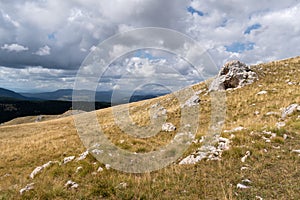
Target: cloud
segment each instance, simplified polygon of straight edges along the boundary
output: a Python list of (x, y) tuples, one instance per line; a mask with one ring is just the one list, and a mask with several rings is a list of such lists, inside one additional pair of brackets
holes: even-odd
[[(298, 0), (287, 0), (283, 1), (271, 0), (253, 0), (248, 2), (235, 0), (222, 1), (208, 0), (203, 1), (199, 0), (188, 1), (174, 0), (133, 0), (129, 1), (109, 0), (85, 0), (63, 1), (56, 0), (46, 1), (18, 1), (0, 1), (0, 65), (4, 66), (6, 71), (10, 68), (17, 74), (24, 74), (22, 70), (30, 68), (39, 68), (53, 70), (61, 70), (65, 73), (71, 72), (75, 76), (76, 71), (89, 53), (95, 49), (97, 45), (115, 34), (131, 30), (135, 28), (152, 27), (170, 28), (188, 35), (196, 41), (202, 48), (208, 52), (218, 67), (222, 66), (227, 60), (238, 59), (250, 64), (300, 55), (300, 44), (300, 4)], [(172, 65), (189, 79), (188, 83), (199, 80), (196, 72), (186, 64), (169, 55), (162, 52), (149, 51), (153, 58), (142, 55), (128, 54), (128, 60), (117, 63), (113, 71), (109, 70), (111, 74), (106, 80), (106, 88), (114, 86), (108, 82), (117, 80), (125, 71), (130, 65), (134, 72), (142, 77), (153, 77), (153, 80), (160, 81), (166, 77), (165, 82), (180, 78), (170, 71), (165, 65)], [(172, 37), (161, 40), (155, 35), (149, 35), (145, 40), (152, 40), (153, 45), (160, 44), (175, 50), (189, 50), (184, 56), (194, 59), (198, 54), (196, 49), (181, 46), (182, 41), (175, 41)], [(136, 37), (129, 38), (121, 45), (116, 44), (108, 51), (106, 56), (114, 57), (125, 50), (134, 47), (142, 38)], [(44, 75), (44, 85), (40, 79), (40, 84), (47, 88), (51, 88), (46, 75)], [(63, 87), (64, 82), (59, 83), (55, 77), (48, 76), (53, 79), (57, 87)], [(207, 73), (214, 75), (215, 71), (207, 69)], [(140, 57), (140, 59), (133, 62), (132, 57)], [(138, 68), (140, 61), (143, 68)], [(160, 70), (154, 65), (161, 66)], [(92, 69), (86, 73), (93, 73)], [(167, 60), (163, 65), (162, 60)]]
[(9, 44), (4, 44), (1, 48), (2, 50), (6, 50), (10, 52), (14, 51), (16, 52), (27, 51), (28, 49), (28, 47), (25, 47), (21, 45), (17, 44), (13, 44), (7, 45)]
[(70, 71), (59, 69), (50, 69), (44, 68), (40, 66), (34, 67), (27, 67), (20, 69), (11, 68), (0, 66), (0, 83), (1, 87), (8, 88), (18, 92), (32, 92), (49, 91), (53, 91), (57, 89), (67, 88), (71, 88), (73, 87), (76, 71)]
[(39, 50), (33, 54), (35, 54), (41, 56), (51, 55), (50, 54), (50, 50), (52, 49), (48, 46), (46, 45), (43, 47), (39, 48)]

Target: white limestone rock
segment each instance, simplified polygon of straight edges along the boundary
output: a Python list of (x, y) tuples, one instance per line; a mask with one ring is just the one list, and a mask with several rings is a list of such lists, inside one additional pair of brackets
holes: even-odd
[(36, 167), (32, 172), (30, 175), (30, 178), (33, 179), (37, 174), (42, 173), (40, 172), (46, 168), (50, 167), (52, 164), (59, 163), (58, 161), (50, 161), (41, 166)]
[(34, 189), (34, 183), (29, 183), (31, 184), (27, 184), (24, 188), (20, 189), (19, 193), (20, 191), (20, 195), (22, 195), (26, 192)]
[(232, 88), (239, 88), (249, 84), (251, 84), (256, 80), (258, 79), (258, 75), (253, 71), (245, 64), (240, 62), (240, 61), (235, 60), (233, 61), (227, 62), (222, 68), (217, 76), (213, 81), (209, 87), (209, 92), (214, 91), (226, 90)]
[(169, 123), (164, 123), (162, 126), (162, 131), (171, 132), (176, 130), (176, 128), (173, 124), (168, 122)]
[(292, 104), (290, 105), (286, 108), (283, 109), (282, 112), (281, 118), (284, 119), (288, 116), (293, 114), (294, 112), (299, 111), (300, 111), (300, 105), (296, 104)]
[(77, 189), (79, 186), (77, 183), (72, 181), (73, 180), (68, 180), (66, 184), (65, 183), (65, 187), (72, 189)]
[(75, 158), (75, 156), (68, 156), (70, 157), (65, 157), (63, 160), (63, 164), (66, 164), (74, 160)]
[(88, 150), (86, 151), (79, 155), (79, 157), (75, 160), (77, 161), (84, 160), (87, 156), (89, 154)]

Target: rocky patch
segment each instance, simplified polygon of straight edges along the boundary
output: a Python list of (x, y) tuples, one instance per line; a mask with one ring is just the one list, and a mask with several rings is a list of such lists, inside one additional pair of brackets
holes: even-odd
[(236, 61), (231, 61), (225, 64), (222, 68), (217, 76), (213, 81), (209, 87), (209, 91), (215, 91), (226, 90), (232, 88), (239, 88), (249, 84), (251, 84), (256, 80), (258, 79), (258, 75), (253, 71), (245, 64), (235, 60)]

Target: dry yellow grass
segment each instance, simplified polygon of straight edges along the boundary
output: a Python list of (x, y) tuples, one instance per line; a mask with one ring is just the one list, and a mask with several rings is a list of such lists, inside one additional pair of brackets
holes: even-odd
[[(77, 155), (85, 150), (77, 134), (73, 119), (69, 117), (36, 123), (29, 123), (17, 125), (5, 125), (0, 127), (0, 199), (131, 199), (255, 199), (257, 195), (265, 199), (300, 199), (300, 158), (297, 154), (291, 153), (291, 149), (300, 149), (300, 121), (297, 114), (291, 116), (286, 120), (287, 126), (276, 130), (275, 125), (279, 120), (279, 116), (268, 116), (264, 114), (271, 111), (280, 112), (280, 108), (285, 107), (293, 103), (300, 103), (300, 57), (255, 66), (252, 68), (260, 74), (260, 80), (243, 88), (226, 92), (227, 111), (224, 129), (231, 129), (241, 125), (247, 129), (232, 134), (236, 136), (232, 140), (230, 150), (224, 152), (221, 161), (202, 161), (194, 165), (183, 165), (173, 164), (168, 167), (154, 172), (142, 174), (129, 174), (110, 169), (99, 173), (93, 174), (101, 164), (91, 156), (82, 161), (69, 163), (61, 166), (55, 165), (45, 170), (32, 180), (28, 177), (33, 169), (51, 160), (61, 161), (66, 156)], [(152, 151), (166, 144), (174, 137), (175, 133), (160, 133), (153, 137), (144, 139), (132, 137), (122, 132), (114, 123), (111, 108), (97, 111), (98, 120), (107, 135), (113, 143), (128, 151), (137, 152), (145, 152)], [(168, 120), (177, 126), (181, 115), (178, 102), (172, 94), (158, 98), (130, 104), (130, 112), (133, 120), (140, 125), (145, 125), (149, 123), (149, 107), (158, 102), (168, 110)], [(200, 117), (200, 123), (197, 138), (206, 134), (210, 121), (210, 96), (201, 94)], [(267, 144), (260, 135), (263, 130), (270, 130), (277, 133), (277, 137)], [(18, 191), (30, 182), (35, 182), (35, 189), (21, 196)], [(250, 189), (237, 189), (236, 185), (246, 178), (252, 181)], [(65, 188), (64, 184), (70, 179), (78, 183), (80, 187), (76, 190)], [(240, 162), (241, 157), (249, 150), (252, 154), (245, 163)], [(192, 144), (184, 155), (191, 153), (202, 144)], [(205, 82), (192, 86), (197, 91), (206, 87)], [(267, 90), (268, 95), (256, 95), (263, 90)], [(127, 182), (126, 188), (118, 187), (121, 182)], [(77, 166), (82, 166), (83, 170), (75, 174)], [(222, 136), (229, 138), (232, 133), (223, 133)], [(287, 140), (283, 140), (283, 134), (290, 136)], [(294, 85), (288, 85), (288, 81), (298, 83)], [(259, 115), (253, 114), (259, 110)], [(240, 169), (246, 166), (247, 170)]]

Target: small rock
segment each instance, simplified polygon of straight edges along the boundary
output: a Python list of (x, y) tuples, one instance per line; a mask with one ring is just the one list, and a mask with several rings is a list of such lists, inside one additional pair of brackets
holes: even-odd
[(250, 151), (247, 151), (245, 155), (246, 156), (244, 156), (241, 158), (241, 162), (243, 162), (243, 164), (250, 155), (251, 154)]
[(171, 132), (176, 130), (176, 127), (171, 123), (164, 123), (162, 126), (162, 131), (164, 131)]
[(247, 189), (251, 187), (249, 186), (247, 186), (243, 184), (239, 183), (237, 185), (238, 190), (239, 189)]
[(29, 183), (31, 184), (27, 184), (24, 188), (20, 189), (20, 191), (19, 191), (21, 196), (22, 194), (23, 196), (23, 193), (34, 189), (34, 183)]
[(37, 117), (35, 121), (35, 122), (39, 122), (43, 120), (42, 119), (45, 117), (41, 115)]
[(66, 184), (65, 183), (65, 187), (70, 188), (77, 189), (79, 185), (75, 182), (71, 181), (73, 180), (68, 180)]
[(108, 171), (111, 167), (111, 165), (109, 164), (105, 164), (105, 167)]
[(103, 153), (103, 150), (95, 149), (94, 148), (91, 152), (94, 154), (98, 155)]
[(256, 94), (258, 95), (263, 95), (267, 94), (267, 91), (261, 91)]
[(287, 125), (286, 124), (285, 122), (277, 122), (276, 125), (277, 128), (281, 128)]
[(126, 189), (127, 185), (127, 183), (126, 182), (123, 182), (119, 183), (119, 184), (116, 188), (122, 189)]
[(3, 178), (8, 177), (12, 176), (10, 175), (12, 174), (6, 173), (7, 174), (3, 175)]
[(242, 183), (248, 184), (252, 183), (252, 181), (248, 179), (244, 179), (243, 178)]
[(255, 115), (259, 115), (261, 113), (259, 111), (255, 111), (254, 113)]
[(68, 156), (70, 157), (65, 157), (63, 160), (63, 164), (69, 163), (70, 162), (74, 160), (75, 158), (75, 156)]
[(102, 166), (101, 168), (100, 166), (97, 170), (97, 172), (102, 172), (103, 170)]
[(39, 173), (44, 169), (50, 167), (52, 164), (57, 163), (59, 162), (56, 161), (52, 162), (54, 161), (50, 161), (45, 164), (41, 166), (36, 167), (32, 172), (30, 175), (31, 180), (32, 179)]
[(277, 112), (268, 112), (264, 115), (268, 116), (275, 115), (279, 115), (279, 113)]
[(86, 151), (79, 155), (80, 156), (76, 159), (77, 161), (84, 160), (86, 158), (89, 153), (88, 150)]
[(77, 173), (84, 168), (82, 166), (78, 166), (80, 167), (77, 167), (76, 172)]
[(195, 95), (193, 96), (189, 99), (182, 105), (181, 104), (181, 108), (187, 107), (191, 107), (199, 104), (200, 103), (200, 99), (198, 95)]
[(285, 141), (288, 137), (288, 135), (286, 134), (285, 135), (284, 133), (283, 138)]
[(229, 133), (241, 131), (246, 129), (245, 128), (241, 126), (237, 127), (233, 129), (229, 130), (224, 130), (224, 133)]
[(298, 150), (293, 150), (291, 151), (292, 153), (296, 153), (300, 154), (300, 149)]
[(285, 107), (282, 112), (281, 118), (284, 119), (288, 116), (293, 114), (293, 113), (299, 109), (300, 110), (299, 106), (300, 107), (298, 104), (293, 104), (289, 105), (286, 109)]
[(249, 168), (244, 166), (243, 168), (242, 166), (240, 170), (243, 171), (249, 169)]
[(259, 196), (255, 196), (256, 199), (259, 200), (263, 200), (263, 198)]

